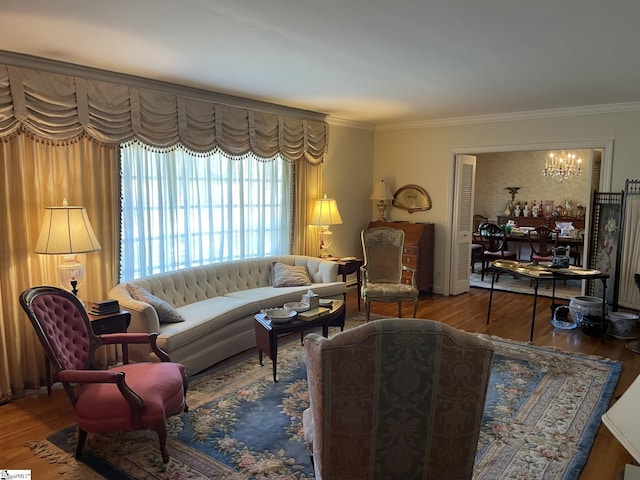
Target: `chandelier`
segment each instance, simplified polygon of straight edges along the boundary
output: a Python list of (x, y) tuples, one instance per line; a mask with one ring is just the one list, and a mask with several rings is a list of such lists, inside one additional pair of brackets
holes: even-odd
[(567, 153), (562, 150), (559, 154), (554, 152), (550, 153), (545, 163), (545, 167), (543, 171), (543, 175), (558, 180), (562, 183), (565, 180), (582, 174), (582, 159), (571, 153)]

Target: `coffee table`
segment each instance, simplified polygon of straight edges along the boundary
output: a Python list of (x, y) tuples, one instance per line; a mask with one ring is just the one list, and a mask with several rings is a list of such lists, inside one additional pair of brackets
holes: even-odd
[(328, 336), (328, 326), (338, 326), (344, 329), (345, 317), (345, 304), (343, 300), (337, 299), (332, 299), (332, 305), (329, 311), (320, 316), (310, 320), (303, 320), (296, 316), (291, 320), (285, 323), (274, 323), (261, 313), (256, 314), (254, 323), (256, 340), (256, 344), (258, 348), (259, 360), (260, 365), (263, 366), (263, 353), (267, 355), (272, 361), (273, 379), (277, 384), (277, 360), (278, 336), (294, 333), (321, 327), (323, 336)]

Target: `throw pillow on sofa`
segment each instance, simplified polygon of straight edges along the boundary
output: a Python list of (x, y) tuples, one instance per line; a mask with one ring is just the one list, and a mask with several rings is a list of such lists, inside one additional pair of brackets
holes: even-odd
[(311, 281), (306, 266), (293, 266), (277, 262), (272, 262), (273, 283), (272, 281), (273, 287), (286, 287), (311, 285)]
[(160, 323), (172, 323), (183, 322), (186, 320), (183, 315), (179, 312), (170, 304), (152, 294), (142, 287), (132, 284), (127, 284), (126, 287), (129, 292), (134, 299), (140, 301), (150, 304), (156, 310), (158, 317)]

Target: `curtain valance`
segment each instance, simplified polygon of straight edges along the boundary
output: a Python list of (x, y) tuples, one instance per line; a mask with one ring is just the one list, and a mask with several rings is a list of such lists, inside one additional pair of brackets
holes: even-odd
[(179, 95), (103, 81), (0, 64), (0, 139), (22, 130), (52, 141), (65, 141), (85, 135), (103, 143), (117, 144), (136, 138), (151, 146), (165, 148), (179, 143), (199, 153), (217, 148), (231, 155), (255, 154), (260, 157), (269, 158), (279, 153), (290, 160), (296, 161), (304, 158), (312, 164), (320, 164), (327, 149), (328, 127), (324, 121), (288, 117)]

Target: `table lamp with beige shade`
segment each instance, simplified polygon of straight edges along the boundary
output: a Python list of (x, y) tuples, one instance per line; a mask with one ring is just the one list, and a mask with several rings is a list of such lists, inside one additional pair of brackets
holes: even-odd
[(68, 206), (66, 198), (62, 206), (46, 207), (39, 236), (35, 248), (36, 253), (48, 255), (60, 255), (64, 258), (57, 268), (58, 280), (62, 287), (77, 295), (78, 289), (84, 278), (84, 265), (76, 259), (76, 254), (87, 253), (102, 250), (97, 239), (84, 206)]
[(392, 195), (388, 185), (382, 180), (375, 183), (373, 187), (373, 191), (370, 197), (371, 200), (377, 200), (378, 217), (376, 221), (386, 221), (385, 215), (386, 205), (387, 200), (393, 199), (393, 195)]
[(320, 258), (332, 257), (328, 250), (333, 240), (333, 234), (330, 230), (330, 225), (341, 224), (343, 223), (338, 209), (336, 200), (332, 198), (327, 198), (326, 193), (323, 198), (317, 199), (315, 202), (313, 212), (309, 224), (321, 227), (320, 228), (319, 236), (320, 240)]

